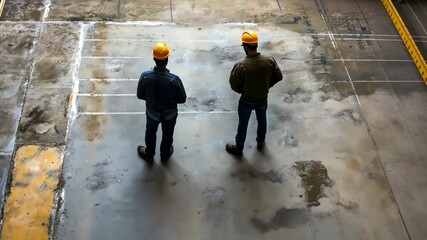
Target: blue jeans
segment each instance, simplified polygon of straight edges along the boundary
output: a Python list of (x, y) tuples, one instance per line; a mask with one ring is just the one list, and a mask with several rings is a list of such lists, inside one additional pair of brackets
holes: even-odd
[(167, 157), (170, 153), (170, 149), (172, 145), (173, 141), (173, 136), (175, 124), (176, 124), (177, 116), (169, 120), (160, 119), (160, 121), (156, 121), (147, 115), (146, 131), (145, 136), (146, 149), (145, 154), (150, 158), (154, 157), (155, 153), (156, 141), (156, 135), (158, 128), (158, 126), (161, 122), (162, 128), (162, 139), (160, 149), (161, 157)]
[(238, 108), (239, 121), (236, 138), (236, 150), (243, 150), (247, 132), (248, 124), (252, 110), (255, 110), (256, 115), (258, 124), (257, 133), (257, 143), (264, 143), (267, 130), (267, 126), (266, 113), (268, 103), (267, 98), (259, 101), (253, 102), (249, 102), (240, 97)]

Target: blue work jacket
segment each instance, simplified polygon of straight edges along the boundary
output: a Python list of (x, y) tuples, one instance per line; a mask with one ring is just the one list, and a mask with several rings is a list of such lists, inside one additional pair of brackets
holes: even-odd
[(177, 116), (178, 111), (177, 108), (177, 104), (185, 103), (187, 96), (182, 81), (177, 75), (173, 74), (166, 68), (162, 68), (154, 67), (154, 69), (142, 73), (139, 80), (137, 90), (137, 97), (142, 100), (146, 100), (146, 112), (149, 117), (156, 121), (170, 120)]

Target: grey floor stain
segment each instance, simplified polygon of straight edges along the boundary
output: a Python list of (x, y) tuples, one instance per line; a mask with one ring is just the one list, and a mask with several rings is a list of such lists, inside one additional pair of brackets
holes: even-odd
[(207, 189), (202, 192), (202, 196), (205, 200), (207, 205), (204, 211), (204, 221), (208, 222), (211, 227), (215, 229), (219, 229), (224, 228), (224, 225), (228, 216), (224, 198), (225, 196), (225, 190), (221, 187), (217, 187), (212, 189)]
[(288, 147), (298, 147), (299, 143), (299, 141), (292, 136), (286, 136), (285, 141), (285, 145)]
[(334, 115), (334, 118), (342, 120), (351, 119), (354, 123), (359, 124), (363, 123), (358, 112), (353, 110), (354, 109), (346, 109)]
[(324, 189), (327, 187), (331, 187), (332, 183), (331, 179), (329, 178), (328, 173), (326, 167), (322, 165), (321, 161), (299, 161), (294, 164), (293, 168), (297, 170), (299, 175), (301, 178), (302, 184), (305, 189), (305, 193), (309, 207), (315, 206), (319, 206), (320, 204), (318, 200), (323, 197), (325, 197)]
[(251, 221), (252, 224), (257, 230), (263, 234), (268, 232), (277, 230), (281, 228), (293, 228), (305, 223), (308, 221), (308, 211), (305, 209), (291, 209), (281, 208), (275, 212), (275, 215), (271, 219), (266, 222), (257, 218), (252, 218)]
[(266, 181), (274, 183), (283, 183), (284, 179), (284, 174), (274, 170), (271, 170), (267, 172), (261, 172), (251, 168), (246, 168), (248, 169), (240, 169), (231, 173), (232, 178), (237, 178), (242, 181), (245, 181), (251, 179), (257, 179)]
[(95, 192), (99, 190), (104, 189), (108, 187), (110, 183), (115, 182), (116, 182), (118, 178), (117, 176), (113, 174), (107, 169), (108, 165), (112, 163), (111, 161), (102, 161), (104, 162), (99, 162), (93, 165), (93, 172), (91, 176), (86, 179), (87, 184), (86, 185), (88, 189), (92, 192)]

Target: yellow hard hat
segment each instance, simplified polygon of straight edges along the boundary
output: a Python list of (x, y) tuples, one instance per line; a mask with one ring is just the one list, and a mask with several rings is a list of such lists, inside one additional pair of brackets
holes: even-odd
[(165, 60), (169, 55), (169, 49), (165, 42), (158, 42), (153, 48), (152, 54), (154, 58), (161, 60)]
[(249, 30), (244, 32), (243, 33), (241, 37), (241, 42), (243, 43), (252, 44), (256, 44), (258, 43), (258, 39), (257, 34), (253, 31)]

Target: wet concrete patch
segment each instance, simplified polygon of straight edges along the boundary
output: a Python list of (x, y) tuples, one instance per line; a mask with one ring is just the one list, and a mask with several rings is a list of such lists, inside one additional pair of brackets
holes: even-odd
[(170, 1), (168, 0), (151, 1), (145, 0), (141, 1), (127, 0), (120, 0), (120, 14), (119, 18), (122, 20), (131, 21), (145, 20), (146, 21), (172, 21), (171, 16)]
[(291, 103), (305, 102), (304, 103), (310, 102), (310, 101), (312, 98), (311, 93), (302, 89), (303, 88), (297, 87), (296, 87), (285, 93), (283, 98), (283, 102), (290, 104)]
[(282, 208), (276, 211), (274, 216), (270, 219), (268, 221), (264, 221), (260, 219), (256, 218), (252, 218), (251, 221), (252, 225), (261, 233), (264, 234), (268, 232), (277, 230), (281, 228), (294, 228), (307, 223), (309, 219), (309, 214), (307, 209), (300, 209), (296, 208), (292, 209)]
[[(69, 99), (70, 90), (66, 89), (57, 89), (53, 91), (50, 89), (29, 89), (27, 96), (27, 100), (25, 105), (23, 111), (18, 130), (17, 139), (17, 144), (42, 144), (50, 146), (52, 145), (56, 146), (65, 143), (65, 139), (67, 124), (68, 99)], [(41, 124), (45, 124), (51, 127), (46, 131), (36, 131), (42, 127)]]
[(325, 101), (332, 99), (338, 101), (345, 99), (350, 96), (354, 95), (354, 91), (351, 86), (350, 82), (325, 82), (319, 90), (325, 93), (321, 98), (324, 102)]
[[(178, 23), (193, 24), (195, 23), (194, 19), (197, 19), (197, 24), (206, 24), (230, 22), (269, 22), (276, 18), (281, 13), (276, 2), (266, 2), (258, 0), (252, 2), (248, 2), (241, 0), (234, 1), (228, 0), (223, 1), (220, 3), (213, 3), (207, 0), (198, 1), (192, 0), (177, 2), (173, 2), (173, 19)], [(236, 8), (236, 6), (241, 6), (240, 8)]]
[(79, 21), (97, 21), (101, 20), (110, 21), (118, 19), (119, 8), (118, 0), (87, 1), (81, 0), (74, 1), (52, 0), (52, 5), (51, 3), (48, 19), (51, 20)]
[(326, 196), (324, 190), (332, 186), (332, 182), (328, 175), (328, 172), (325, 166), (319, 161), (298, 161), (291, 167), (296, 170), (301, 178), (303, 188), (305, 189), (306, 200), (309, 207), (315, 207), (320, 205), (319, 199)]
[[(0, 128), (0, 153), (12, 153), (14, 147), (16, 130), (18, 126), (19, 119), (21, 108), (19, 107), (6, 107), (8, 108), (1, 109), (0, 112), (0, 117), (1, 121)], [(1, 99), (0, 101), (0, 105), (2, 103)]]
[(347, 120), (347, 119), (351, 120), (355, 123), (357, 124), (361, 124), (363, 122), (360, 115), (356, 110), (352, 109), (346, 109), (339, 112), (334, 115), (334, 118), (338, 120)]
[[(84, 123), (82, 126), (84, 129), (86, 140), (91, 141), (89, 142), (99, 139), (103, 138), (103, 126), (107, 124), (108, 120), (107, 115), (86, 115), (80, 117), (84, 118)], [(86, 111), (93, 112), (101, 112), (105, 111), (104, 108), (104, 102), (102, 97), (87, 97), (83, 99), (83, 107)]]
[(41, 20), (43, 16), (44, 6), (45, 0), (36, 0), (32, 1), (24, 0), (16, 0), (14, 1), (6, 1), (4, 7), (3, 12), (0, 18), (1, 21), (37, 21)]
[(123, 173), (113, 172), (108, 166), (113, 162), (110, 160), (105, 160), (92, 165), (93, 172), (92, 172), (91, 176), (87, 177), (86, 180), (86, 188), (87, 188), (93, 193), (106, 188), (111, 184), (117, 183), (119, 182), (119, 178), (123, 176)]
[[(39, 43), (39, 48), (34, 63), (34, 69), (32, 77), (30, 81), (31, 86), (44, 87), (71, 87), (73, 82), (72, 74), (73, 76), (75, 57), (77, 56), (80, 26), (79, 24), (67, 23), (69, 24), (51, 25), (47, 25), (43, 28)], [(61, 41), (60, 45), (56, 44)]]
[(231, 177), (236, 178), (241, 181), (245, 181), (253, 179), (256, 179), (268, 182), (275, 183), (282, 183), (285, 181), (284, 174), (279, 172), (279, 171), (274, 170), (270, 170), (266, 172), (262, 172), (257, 170), (253, 168), (248, 167), (248, 168), (241, 169), (234, 171), (231, 173)]

